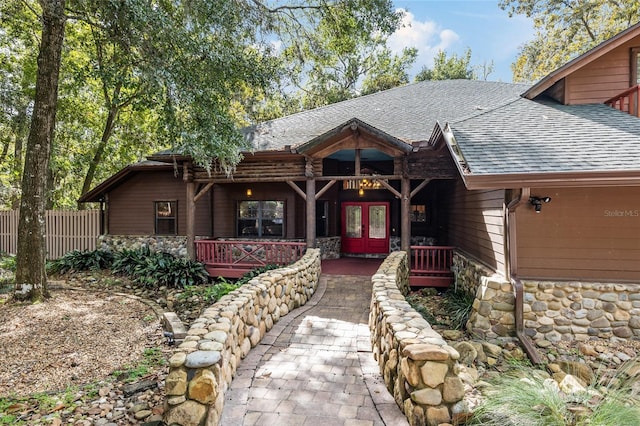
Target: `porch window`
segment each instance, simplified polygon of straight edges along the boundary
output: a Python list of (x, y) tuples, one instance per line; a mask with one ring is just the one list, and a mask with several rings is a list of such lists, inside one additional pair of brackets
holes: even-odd
[(634, 85), (640, 84), (640, 75), (638, 71), (640, 68), (640, 47), (636, 48), (631, 48), (631, 86), (636, 86)]
[(238, 202), (238, 212), (237, 235), (241, 237), (255, 237), (259, 238), (268, 237), (284, 237), (284, 201), (260, 201), (248, 200)]
[(424, 205), (411, 205), (411, 221), (414, 222), (421, 222), (423, 223), (427, 221), (426, 218), (426, 206)]
[(177, 201), (155, 201), (155, 234), (160, 235), (177, 235)]

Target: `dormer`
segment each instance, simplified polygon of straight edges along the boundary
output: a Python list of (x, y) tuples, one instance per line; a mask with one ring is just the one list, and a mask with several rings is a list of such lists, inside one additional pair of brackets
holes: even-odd
[(523, 94), (524, 98), (533, 99), (540, 97), (551, 98), (566, 105), (605, 103), (613, 107), (638, 116), (638, 93), (640, 81), (640, 22), (597, 46), (548, 75)]

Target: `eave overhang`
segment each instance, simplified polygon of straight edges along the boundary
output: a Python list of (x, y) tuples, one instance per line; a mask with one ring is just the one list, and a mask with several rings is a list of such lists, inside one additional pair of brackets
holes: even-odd
[(640, 22), (614, 36), (574, 59), (549, 74), (527, 90), (521, 95), (528, 99), (534, 99), (556, 83), (574, 72), (635, 37), (640, 35)]
[(95, 202), (99, 202), (103, 200), (105, 194), (109, 192), (131, 176), (131, 174), (141, 171), (156, 171), (170, 170), (174, 169), (174, 165), (169, 163), (161, 163), (154, 161), (148, 161), (127, 166), (99, 184), (91, 190), (81, 196), (78, 200), (79, 203)]
[(557, 187), (601, 187), (624, 186), (640, 186), (640, 170), (631, 170), (627, 171), (594, 171), (572, 172), (540, 173), (505, 174), (491, 174), (475, 175), (468, 173), (462, 176), (467, 189), (471, 190), (488, 189), (510, 189), (526, 187), (546, 188)]

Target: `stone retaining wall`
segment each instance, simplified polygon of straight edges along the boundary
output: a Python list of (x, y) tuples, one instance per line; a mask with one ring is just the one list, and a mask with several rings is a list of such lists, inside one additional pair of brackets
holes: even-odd
[(169, 360), (170, 370), (165, 382), (165, 390), (167, 395), (165, 420), (166, 424), (191, 425), (218, 425), (223, 407), (224, 395), (240, 362), (282, 316), (307, 302), (316, 290), (320, 274), (320, 250), (309, 248), (303, 258), (291, 266), (266, 272), (221, 299), (205, 311), (191, 326), (184, 341)]
[[(567, 282), (523, 280), (524, 291), (523, 298), (524, 333), (540, 347), (547, 347), (558, 341), (583, 341), (595, 338), (611, 340), (618, 338), (626, 339), (633, 338), (640, 339), (640, 284)], [(480, 337), (490, 338), (515, 336), (515, 296), (512, 284), (499, 274), (495, 274), (481, 264), (457, 252), (454, 257), (454, 269), (456, 285), (475, 292), (476, 298), (467, 328)]]
[(338, 236), (334, 237), (321, 237), (317, 238), (317, 248), (319, 248), (321, 252), (321, 256), (322, 260), (331, 259), (339, 259), (341, 256), (341, 237)]
[(177, 257), (187, 258), (187, 236), (157, 236), (141, 235), (137, 236), (121, 235), (99, 235), (97, 242), (97, 249), (117, 252), (117, 251), (137, 249), (147, 245), (151, 251), (169, 253)]
[(453, 348), (435, 331), (431, 327), (429, 323), (406, 302), (405, 297), (409, 289), (409, 268), (406, 252), (394, 252), (389, 255), (372, 278), (372, 296), (369, 321), (374, 356), (379, 365), (387, 388), (403, 411), (411, 425), (436, 425), (450, 422), (457, 414), (465, 411), (463, 400), (465, 392), (464, 384), (459, 376), (460, 368), (458, 363), (459, 353)]

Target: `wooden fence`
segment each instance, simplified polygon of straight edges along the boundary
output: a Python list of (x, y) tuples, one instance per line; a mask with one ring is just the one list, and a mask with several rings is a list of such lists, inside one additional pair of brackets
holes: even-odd
[[(100, 234), (100, 210), (82, 210), (78, 211), (64, 210), (48, 210), (45, 217), (45, 238), (47, 249), (47, 259), (57, 259), (72, 250), (95, 250), (97, 238)], [(0, 211), (0, 252), (15, 254), (17, 250), (17, 241), (19, 213), (17, 209), (9, 211)]]

